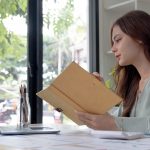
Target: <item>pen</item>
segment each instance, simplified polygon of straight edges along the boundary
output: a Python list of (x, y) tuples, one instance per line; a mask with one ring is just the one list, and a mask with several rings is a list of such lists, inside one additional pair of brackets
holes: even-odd
[(27, 127), (27, 126), (29, 122), (29, 114), (30, 116), (29, 112), (30, 110), (29, 109), (29, 105), (26, 95), (27, 93), (26, 92), (27, 90), (25, 85), (21, 85), (20, 88), (20, 110), (19, 111), (20, 115), (19, 120), (20, 118), (19, 122), (19, 126), (22, 127)]
[(23, 107), (24, 105), (23, 109), (24, 123), (27, 123), (28, 121), (28, 105), (26, 97), (26, 86), (24, 85), (23, 91), (24, 89), (24, 94), (23, 99), (24, 97), (23, 103)]
[(21, 127), (22, 123), (22, 110), (23, 96), (23, 86), (21, 84), (20, 89), (20, 112), (19, 110), (20, 114), (19, 118), (20, 116), (19, 120), (20, 118), (19, 122), (19, 126)]

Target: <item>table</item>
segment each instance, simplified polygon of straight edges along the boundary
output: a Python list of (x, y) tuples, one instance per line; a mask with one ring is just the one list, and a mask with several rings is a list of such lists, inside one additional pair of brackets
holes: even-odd
[(75, 125), (60, 125), (57, 127), (61, 130), (60, 134), (40, 134), (36, 135), (36, 134), (32, 135), (2, 136), (1, 134), (0, 139), (0, 150), (114, 150), (118, 149), (125, 150), (150, 150), (150, 138), (146, 137), (141, 139), (131, 140), (126, 140), (106, 139), (101, 139), (92, 135), (89, 129), (83, 127), (79, 127)]

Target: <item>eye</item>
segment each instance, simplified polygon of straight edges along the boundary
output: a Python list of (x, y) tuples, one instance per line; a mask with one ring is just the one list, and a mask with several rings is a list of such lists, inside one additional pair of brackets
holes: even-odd
[(118, 43), (121, 39), (122, 38), (118, 38), (114, 40), (116, 41), (114, 42)]

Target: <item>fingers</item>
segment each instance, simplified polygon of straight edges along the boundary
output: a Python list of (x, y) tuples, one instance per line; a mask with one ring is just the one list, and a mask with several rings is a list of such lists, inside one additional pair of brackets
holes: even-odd
[(94, 122), (91, 115), (87, 113), (83, 112), (76, 112), (78, 111), (75, 112), (80, 120), (81, 121), (82, 121), (84, 125), (88, 126), (90, 128), (96, 129), (95, 128), (94, 124), (93, 126)]
[[(91, 128), (95, 130), (103, 129), (102, 125), (104, 125), (100, 122), (102, 121), (101, 118), (103, 116), (99, 115), (96, 115), (83, 112), (76, 112), (76, 113), (78, 117), (83, 123), (85, 125), (90, 128)], [(98, 121), (97, 118), (101, 119)]]
[(84, 125), (86, 125), (91, 128), (97, 130), (118, 130), (118, 129), (115, 122), (114, 117), (113, 117), (108, 113), (102, 114), (104, 115), (99, 115), (91, 114), (84, 112), (79, 112), (77, 111), (75, 112), (78, 118), (82, 121)]
[(97, 78), (101, 77), (99, 73), (98, 72), (94, 72), (92, 73), (95, 77), (99, 77)]
[(104, 80), (102, 76), (97, 72), (93, 72), (92, 74), (99, 80), (104, 83)]
[(92, 129), (96, 128), (97, 124), (96, 117), (97, 119), (97, 115), (91, 114), (84, 112), (76, 112), (76, 113), (78, 117), (83, 123), (89, 127), (94, 128)]
[(75, 113), (76, 113), (80, 120), (85, 121), (83, 120), (88, 120), (92, 121), (93, 119), (92, 120), (93, 116), (94, 115), (84, 112), (80, 112), (76, 111)]

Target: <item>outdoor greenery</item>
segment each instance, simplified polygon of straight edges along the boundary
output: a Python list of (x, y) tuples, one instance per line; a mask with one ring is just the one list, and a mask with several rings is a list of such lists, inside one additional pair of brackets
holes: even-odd
[[(56, 4), (57, 3), (61, 3), (59, 5), (63, 4), (63, 7), (59, 8), (52, 8), (52, 7), (47, 10), (46, 14), (43, 14), (44, 26), (45, 27), (47, 28), (48, 34), (49, 35), (44, 35), (44, 42), (43, 46), (44, 52), (43, 51), (44, 57), (43, 61), (44, 65), (44, 77), (43, 75), (44, 81), (44, 85), (49, 84), (65, 67), (71, 60), (71, 55), (72, 55), (68, 48), (69, 48), (71, 44), (70, 37), (68, 37), (68, 33), (69, 29), (73, 23), (74, 18), (73, 17), (73, 8), (74, 8), (73, 4), (73, 0), (67, 0), (65, 4), (63, 0), (63, 2), (59, 0), (57, 0)], [(47, 0), (45, 0), (45, 5), (47, 6), (49, 1)], [(61, 58), (61, 59), (58, 58), (62, 57)]]
[[(43, 0), (43, 4), (47, 7), (45, 12), (43, 9), (43, 28), (47, 30), (47, 34), (43, 34), (43, 52), (44, 56), (43, 61), (43, 77), (44, 85), (48, 85), (72, 60), (72, 47), (84, 39), (85, 33), (85, 25), (79, 17), (75, 19), (74, 12), (74, 0)], [(1, 0), (0, 3), (0, 82), (1, 86), (5, 86), (5, 85), (10, 87), (18, 85), (18, 80), (23, 80), (26, 75), (27, 67), (27, 38), (25, 34), (25, 36), (19, 35), (13, 32), (8, 30), (5, 25), (5, 20), (9, 18), (15, 18), (15, 16), (19, 16), (23, 18), (26, 22), (27, 16), (27, 0)], [(49, 7), (52, 5), (49, 3), (53, 3), (54, 7)], [(73, 21), (76, 20), (76, 22)], [(74, 33), (71, 32), (74, 31)]]
[[(56, 0), (56, 4), (55, 5), (48, 8), (46, 13), (43, 14), (44, 23), (44, 27), (48, 28), (47, 29), (47, 34), (43, 36), (44, 40), (44, 48), (43, 46), (44, 57), (43, 61), (44, 69), (44, 74), (43, 76), (44, 80), (44, 85), (49, 85), (49, 84), (72, 60), (73, 51), (73, 47), (79, 43), (80, 42), (84, 40), (85, 36), (85, 29), (86, 31), (85, 25), (82, 21), (80, 17), (76, 17), (74, 14), (75, 9), (74, 6), (74, 0), (67, 0), (61, 1), (63, 0)], [(50, 1), (46, 0), (45, 1), (45, 8), (49, 5), (48, 2)]]
[(9, 17), (17, 16), (18, 15), (23, 17), (26, 18), (27, 2), (26, 0), (1, 0), (0, 3), (0, 84), (11, 84), (13, 80), (18, 80), (18, 75), (20, 72), (20, 71), (17, 67), (21, 66), (22, 65), (20, 64), (25, 65), (25, 61), (26, 57), (25, 58), (26, 50), (26, 42), (25, 37), (20, 37), (14, 33), (10, 31), (6, 28), (4, 24), (4, 20)]
[[(43, 82), (44, 86), (49, 85), (52, 80), (73, 60), (73, 55), (75, 47), (80, 44), (86, 39), (85, 34), (86, 30), (85, 23), (79, 16), (75, 16), (74, 11), (75, 10), (74, 5), (75, 0), (43, 0)], [(28, 0), (0, 0), (0, 85), (1, 83), (0, 90), (0, 103), (1, 105), (4, 101), (9, 102), (9, 100), (15, 100), (15, 106), (19, 95), (18, 96), (20, 81), (26, 80), (27, 76), (27, 35), (20, 35), (15, 32), (8, 29), (5, 23), (6, 20), (13, 20), (17, 17), (19, 23), (19, 17), (24, 19), (25, 23), (27, 22), (27, 6)], [(66, 116), (62, 116), (64, 117), (64, 122), (70, 120)], [(18, 27), (23, 30), (22, 26)], [(5, 106), (1, 106), (0, 110)], [(48, 32), (45, 34), (45, 30)], [(8, 25), (11, 26), (11, 24)]]

